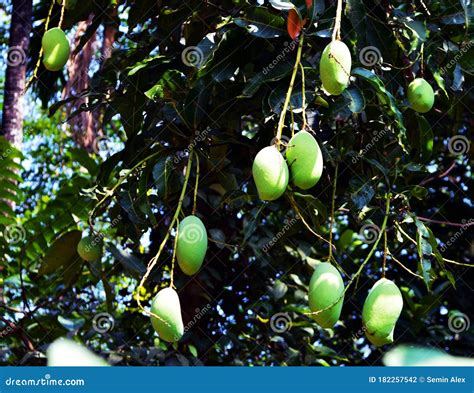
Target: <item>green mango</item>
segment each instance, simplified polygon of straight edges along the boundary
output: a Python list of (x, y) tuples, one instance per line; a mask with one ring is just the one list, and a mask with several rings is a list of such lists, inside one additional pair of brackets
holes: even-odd
[(285, 191), (288, 185), (289, 173), (287, 163), (282, 155), (275, 146), (269, 146), (259, 151), (259, 152), (255, 158), (252, 168), (252, 173), (260, 199), (270, 201), (278, 199)]
[(417, 112), (421, 113), (425, 113), (429, 111), (432, 107), (434, 103), (434, 92), (432, 88), (428, 82), (422, 78), (417, 78), (410, 83), (408, 87), (408, 100), (412, 108)]
[(151, 318), (152, 326), (162, 340), (169, 342), (176, 342), (180, 340), (184, 333), (184, 328), (181, 313), (181, 308), (179, 298), (177, 292), (169, 287), (160, 290), (153, 300), (151, 307), (151, 313), (158, 316), (163, 320), (160, 320), (152, 315)]
[(367, 297), (364, 304), (362, 314), (362, 318), (366, 335), (370, 342), (376, 346), (381, 346), (393, 342), (393, 335), (396, 323), (399, 317), (403, 307), (403, 300), (402, 295), (398, 287), (390, 280), (383, 278), (374, 284)]
[(65, 34), (62, 29), (56, 27), (49, 30), (45, 33), (42, 39), (43, 55), (43, 63), (46, 69), (50, 71), (57, 71), (63, 68), (67, 61), (68, 60), (70, 51), (69, 42)]
[(46, 352), (47, 358), (47, 366), (52, 367), (86, 367), (109, 366), (106, 361), (89, 350), (84, 346), (77, 343), (69, 339), (63, 338), (59, 338), (50, 345), (49, 346)]
[(344, 298), (344, 283), (340, 274), (336, 268), (329, 263), (325, 262), (317, 265), (310, 281), (308, 295), (310, 308), (312, 312), (320, 311), (333, 304), (337, 301), (335, 305), (327, 310), (311, 317), (323, 328), (332, 328), (338, 320), (340, 316)]
[(288, 144), (286, 152), (286, 156), (290, 169), (291, 178), (294, 184), (301, 189), (306, 190), (317, 184), (320, 179), (323, 169), (323, 158), (321, 150), (315, 138), (308, 131), (300, 131), (292, 137)]
[(102, 238), (98, 237), (87, 236), (82, 238), (79, 242), (77, 246), (77, 251), (80, 257), (86, 261), (91, 262), (101, 259), (103, 252), (103, 245)]
[(176, 254), (179, 266), (184, 273), (188, 275), (194, 275), (201, 267), (207, 251), (208, 243), (208, 239), (206, 229), (202, 221), (197, 217), (191, 214), (181, 221), (178, 228), (178, 234)]
[(332, 95), (339, 95), (348, 87), (351, 70), (351, 56), (349, 48), (342, 41), (336, 40), (326, 46), (321, 56), (320, 65), (320, 79), (325, 90)]

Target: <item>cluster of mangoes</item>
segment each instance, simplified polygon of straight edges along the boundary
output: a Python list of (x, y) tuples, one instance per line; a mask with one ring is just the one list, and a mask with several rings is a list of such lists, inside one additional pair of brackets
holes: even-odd
[[(185, 274), (190, 276), (196, 274), (201, 267), (207, 251), (208, 243), (207, 231), (201, 219), (194, 215), (189, 215), (180, 222), (178, 227), (176, 245), (176, 258), (181, 269)], [(151, 308), (151, 321), (153, 327), (161, 339), (170, 342), (175, 342), (179, 340), (184, 333), (184, 328), (181, 313), (181, 308), (179, 298), (177, 293), (173, 288), (169, 287), (160, 290), (153, 300)], [(77, 251), (80, 257), (86, 261), (91, 262), (99, 260), (102, 256), (103, 252), (103, 242), (101, 236), (84, 236), (77, 245)]]
[(294, 185), (304, 190), (306, 190), (317, 184), (321, 176), (323, 168), (323, 158), (321, 150), (315, 138), (308, 132), (303, 130), (295, 134), (288, 143), (286, 151), (286, 160), (275, 145), (269, 146), (259, 151), (253, 163), (252, 171), (254, 179), (260, 199), (270, 201), (277, 199), (285, 192), (291, 175), (291, 179)]
[[(403, 299), (399, 288), (390, 280), (383, 278), (376, 282), (369, 292), (363, 306), (362, 319), (365, 333), (370, 342), (376, 346), (381, 346), (393, 342), (393, 335), (396, 323), (401, 313), (403, 306)], [(310, 281), (308, 295), (310, 308), (313, 313), (313, 318), (322, 328), (332, 328), (339, 319), (344, 301), (344, 282), (338, 270), (328, 262), (322, 262), (317, 265)]]
[[(345, 90), (349, 83), (351, 68), (351, 56), (349, 48), (341, 40), (335, 40), (326, 46), (322, 53), (320, 63), (320, 76), (323, 87), (330, 95), (339, 95)], [(434, 103), (434, 92), (432, 88), (426, 80), (422, 78), (417, 78), (408, 85), (407, 95), (408, 101), (412, 109), (420, 113), (426, 113), (431, 109)]]
[[(190, 215), (181, 221), (178, 227), (178, 231), (176, 245), (176, 257), (181, 270), (187, 275), (191, 276), (197, 273), (201, 267), (205, 257), (208, 245), (208, 239), (206, 229), (202, 221), (196, 215)], [(153, 327), (161, 339), (170, 342), (176, 342), (184, 335), (184, 328), (181, 313), (181, 308), (178, 294), (173, 288), (168, 287), (160, 290), (153, 300), (151, 308), (151, 321)]]

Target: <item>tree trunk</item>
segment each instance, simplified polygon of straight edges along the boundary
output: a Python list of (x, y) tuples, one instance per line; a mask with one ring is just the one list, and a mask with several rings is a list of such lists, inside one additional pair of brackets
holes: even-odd
[(9, 36), (9, 47), (7, 55), (7, 65), (5, 83), (4, 98), (2, 120), (2, 127), (0, 131), (13, 145), (20, 147), (23, 137), (23, 108), (22, 97), (25, 84), (27, 58), (26, 54), (29, 46), (32, 23), (32, 0), (12, 0), (12, 15)]

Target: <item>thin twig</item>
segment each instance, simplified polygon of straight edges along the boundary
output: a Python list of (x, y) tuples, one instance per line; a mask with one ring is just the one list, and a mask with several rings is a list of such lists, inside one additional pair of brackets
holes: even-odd
[[(27, 93), (26, 92), (33, 82), (37, 77), (37, 73), (41, 64), (41, 60), (43, 53), (43, 47), (41, 46), (37, 61), (32, 75), (27, 82), (23, 91), (23, 94)], [(55, 0), (52, 0), (51, 3), (47, 16), (45, 23), (45, 34), (48, 30), (49, 24), (51, 18), (52, 12), (54, 6)]]
[[(405, 232), (401, 226), (401, 225), (396, 222), (395, 223), (395, 224), (401, 233), (409, 240), (414, 244), (417, 245), (417, 244), (416, 240), (411, 237)], [(468, 264), (459, 262), (442, 257), (442, 259), (444, 262), (451, 263), (457, 265), (469, 267), (474, 267), (474, 264)], [(431, 253), (430, 256), (437, 256), (433, 253)]]
[(192, 215), (195, 215), (197, 203), (197, 198), (199, 182), (200, 170), (200, 163), (199, 158), (197, 153), (195, 154), (196, 160), (196, 178), (195, 185), (193, 202)]
[(319, 239), (328, 244), (331, 249), (332, 246), (336, 250), (335, 246), (334, 246), (320, 235), (313, 230), (305, 220), (299, 209), (293, 196), (291, 195), (289, 196), (290, 202), (296, 213), (308, 230), (315, 236)]
[(286, 114), (291, 97), (298, 68), (299, 64), (301, 60), (302, 49), (303, 47), (304, 35), (300, 35), (299, 44), (297, 52), (296, 60), (294, 65), (289, 87), (286, 96), (278, 124), (277, 135), (276, 134), (277, 145), (279, 148), (285, 121)]
[(337, 162), (336, 164), (334, 176), (333, 187), (332, 197), (331, 210), (331, 216), (329, 232), (329, 245), (330, 243), (328, 260), (332, 260), (332, 253), (333, 231), (334, 222), (335, 206), (335, 201), (337, 184), (338, 176), (338, 171), (339, 163)]
[(342, 17), (342, 7), (343, 3), (342, 0), (338, 0), (337, 5), (336, 16), (335, 23), (332, 36), (332, 41), (339, 40), (340, 40), (341, 19)]

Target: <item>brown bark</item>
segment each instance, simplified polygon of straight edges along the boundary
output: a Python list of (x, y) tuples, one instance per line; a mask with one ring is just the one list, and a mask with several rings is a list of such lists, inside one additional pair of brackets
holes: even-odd
[(32, 0), (12, 0), (12, 14), (9, 35), (9, 47), (7, 55), (7, 67), (6, 71), (2, 123), (0, 133), (15, 146), (20, 147), (23, 137), (23, 90), (25, 86), (27, 59), (27, 53), (30, 40), (30, 36), (32, 25)]
[[(63, 99), (72, 95), (78, 95), (89, 88), (90, 79), (88, 73), (94, 50), (95, 40), (95, 32), (78, 54), (74, 56), (74, 50), (72, 51), (67, 65), (68, 71), (68, 80), (63, 92)], [(94, 125), (94, 120), (91, 112), (82, 112), (77, 115), (70, 118), (68, 122), (71, 127), (73, 136), (77, 143), (88, 151), (92, 151), (96, 137), (96, 131)], [(93, 21), (93, 14), (91, 14), (87, 20), (79, 22), (74, 40), (75, 47), (79, 44), (81, 36), (84, 34), (88, 26)], [(68, 117), (83, 105), (87, 105), (89, 101), (87, 97), (72, 101), (66, 105), (66, 113)]]

